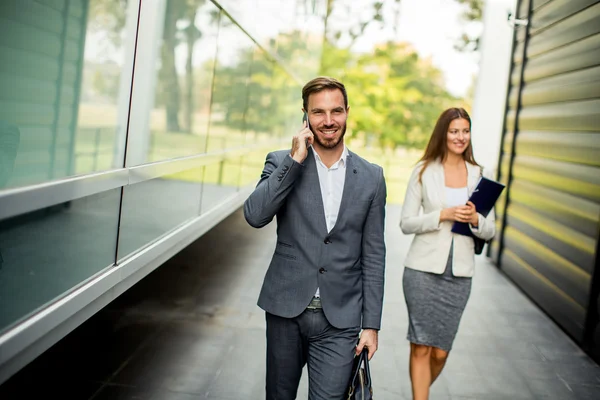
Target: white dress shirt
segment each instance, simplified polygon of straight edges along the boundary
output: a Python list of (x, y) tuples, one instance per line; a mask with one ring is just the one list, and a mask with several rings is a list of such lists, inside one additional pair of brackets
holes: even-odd
[[(344, 144), (344, 149), (340, 159), (329, 168), (323, 163), (320, 157), (313, 147), (313, 153), (315, 157), (325, 215), (328, 233), (332, 229), (336, 222), (338, 216), (345, 182), (346, 166), (346, 158), (349, 152)], [(319, 297), (321, 292), (317, 289), (315, 296)]]
[(468, 188), (466, 186), (461, 188), (452, 188), (446, 186), (446, 201), (448, 207), (453, 207), (466, 204), (469, 198)]

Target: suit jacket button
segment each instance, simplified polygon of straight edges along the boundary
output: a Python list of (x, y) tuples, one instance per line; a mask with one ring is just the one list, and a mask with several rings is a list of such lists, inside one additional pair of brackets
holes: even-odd
[(323, 274), (327, 271), (325, 269), (321, 267), (319, 270), (319, 273)]
[(327, 237), (324, 239), (324, 243), (327, 244), (328, 244), (332, 243), (329, 237)]
[(286, 171), (290, 168), (288, 166), (284, 166), (283, 169), (283, 171)]

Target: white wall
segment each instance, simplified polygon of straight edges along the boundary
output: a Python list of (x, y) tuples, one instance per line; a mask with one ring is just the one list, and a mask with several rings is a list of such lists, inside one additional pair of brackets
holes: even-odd
[(499, 157), (504, 113), (508, 84), (512, 46), (513, 28), (507, 23), (507, 15), (509, 11), (514, 12), (516, 5), (516, 0), (486, 0), (483, 15), (484, 28), (480, 44), (481, 48), (480, 69), (475, 90), (472, 114), (472, 140), (474, 148), (476, 161), (485, 167), (496, 171)]

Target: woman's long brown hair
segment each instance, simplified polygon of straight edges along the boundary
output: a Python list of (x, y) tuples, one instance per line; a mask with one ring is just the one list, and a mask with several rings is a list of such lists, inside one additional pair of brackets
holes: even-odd
[[(465, 109), (461, 108), (449, 108), (443, 112), (438, 119), (424, 153), (419, 162), (423, 161), (423, 165), (419, 174), (419, 182), (421, 182), (423, 173), (429, 164), (433, 161), (439, 159), (443, 162), (447, 156), (447, 134), (450, 123), (456, 119), (464, 119), (468, 121), (469, 125), (469, 129), (471, 129), (471, 118)], [(470, 139), (468, 146), (462, 154), (464, 160), (474, 165), (480, 166), (476, 162), (473, 155), (472, 141)]]

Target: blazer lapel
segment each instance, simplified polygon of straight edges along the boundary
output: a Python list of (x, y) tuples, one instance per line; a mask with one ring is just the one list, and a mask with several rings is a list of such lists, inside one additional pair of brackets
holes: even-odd
[(470, 162), (465, 161), (465, 162), (467, 169), (468, 175), (468, 179), (467, 183), (469, 196), (473, 193), (473, 191), (477, 185), (478, 184), (481, 172), (480, 171), (480, 167), (474, 165), (469, 163)]
[(358, 189), (358, 185), (360, 174), (360, 169), (354, 166), (352, 153), (349, 150), (345, 162), (346, 164), (345, 179), (340, 206), (340, 207), (336, 221), (336, 223), (332, 229), (331, 232), (335, 230), (338, 225), (337, 221), (338, 222), (344, 217), (345, 211), (348, 207), (348, 203), (355, 197), (355, 193)]
[(308, 151), (309, 153), (304, 162), (306, 170), (304, 172), (302, 180), (305, 184), (302, 190), (306, 195), (309, 205), (316, 214), (319, 228), (325, 232), (327, 232), (327, 227), (323, 201), (315, 157), (311, 146)]
[(434, 182), (437, 189), (437, 193), (439, 197), (440, 207), (445, 208), (447, 203), (446, 202), (445, 176), (444, 171), (443, 164), (438, 160), (433, 163), (427, 168), (432, 168)]

